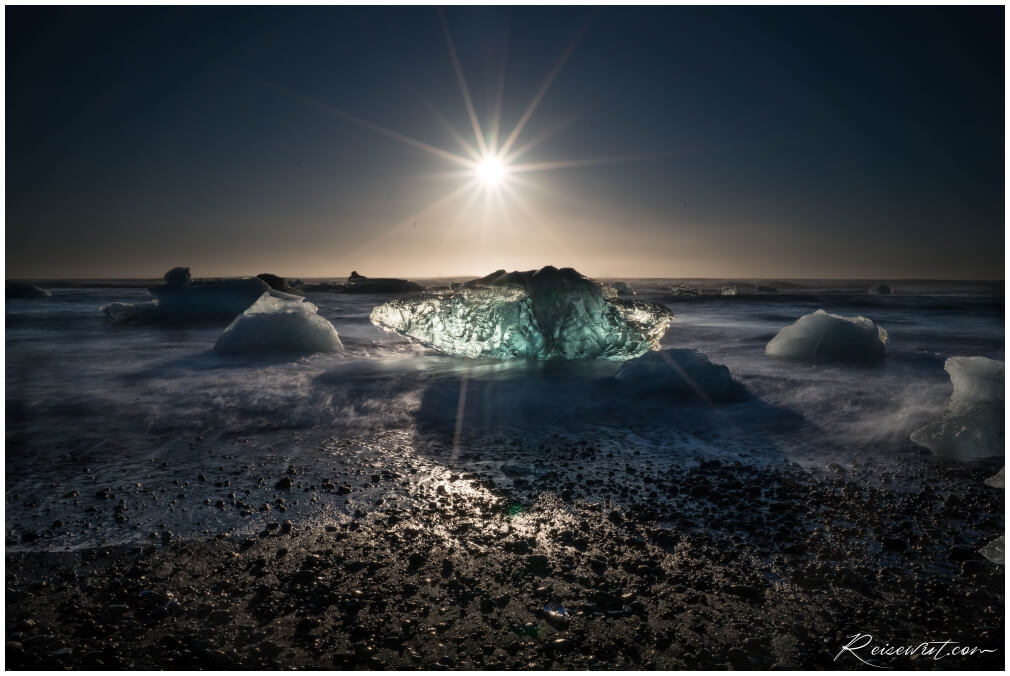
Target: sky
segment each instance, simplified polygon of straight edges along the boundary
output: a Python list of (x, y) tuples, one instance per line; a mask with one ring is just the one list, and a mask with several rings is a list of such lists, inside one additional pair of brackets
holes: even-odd
[[(598, 277), (843, 278), (1003, 279), (1004, 264), (1004, 8), (450, 7), (173, 8), (7, 7), (6, 16), (6, 278), (157, 277), (172, 266), (187, 265), (196, 277), (272, 273), (297, 277), (344, 277), (354, 270), (369, 276), (440, 277), (557, 265)], [(488, 156), (505, 172), (502, 184), (481, 181)]]

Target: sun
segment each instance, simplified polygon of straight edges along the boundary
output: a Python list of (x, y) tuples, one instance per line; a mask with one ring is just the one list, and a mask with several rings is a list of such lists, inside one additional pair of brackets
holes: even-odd
[(439, 10), (439, 17), (452, 66), (473, 134), (460, 132), (431, 103), (426, 104), (434, 117), (445, 127), (458, 146), (456, 150), (439, 147), (362, 118), (321, 101), (284, 89), (283, 91), (344, 120), (455, 165), (452, 171), (434, 173), (434, 177), (461, 180), (461, 184), (423, 206), (410, 211), (410, 215), (383, 237), (396, 230), (417, 227), (417, 217), (463, 199), (461, 213), (467, 212), (478, 199), (483, 198), (484, 225), (495, 207), (508, 220), (506, 205), (522, 210), (524, 216), (543, 226), (543, 220), (531, 208), (523, 193), (531, 189), (558, 199), (558, 194), (526, 175), (535, 172), (547, 172), (666, 157), (670, 155), (668, 151), (562, 160), (532, 161), (521, 159), (552, 136), (566, 128), (575, 118), (548, 126), (531, 139), (524, 141), (523, 132), (585, 32), (588, 23), (578, 31), (509, 132), (505, 134), (500, 125), (502, 120), (505, 74), (505, 63), (502, 61), (495, 106), (487, 126), (482, 125), (474, 105), (444, 14)]
[(505, 168), (501, 160), (492, 155), (488, 155), (477, 166), (477, 175), (481, 182), (487, 187), (494, 187), (500, 185), (503, 181), (505, 177)]

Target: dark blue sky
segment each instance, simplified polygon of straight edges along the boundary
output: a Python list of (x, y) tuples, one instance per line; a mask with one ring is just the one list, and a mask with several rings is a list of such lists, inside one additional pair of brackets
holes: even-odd
[[(423, 276), (485, 273), (493, 269), (569, 265), (593, 275), (687, 276), (1003, 278), (1004, 229), (1004, 8), (448, 8), (444, 14), (483, 130), (489, 128), (503, 71), (501, 139), (512, 129), (574, 37), (584, 31), (514, 147), (561, 126), (516, 163), (540, 163), (599, 158), (621, 161), (518, 174), (508, 188), (464, 190), (460, 167), (353, 121), (347, 115), (456, 153), (466, 154), (432, 109), (473, 144), (474, 136), (435, 8), (45, 8), (9, 7), (7, 17), (7, 276), (156, 276), (172, 265), (190, 265), (196, 275), (272, 273), (338, 277), (350, 272)], [(456, 198), (428, 206), (454, 190)]]

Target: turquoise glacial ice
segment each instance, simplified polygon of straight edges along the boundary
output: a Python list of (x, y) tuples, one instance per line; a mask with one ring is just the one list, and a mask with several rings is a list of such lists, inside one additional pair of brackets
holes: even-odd
[(659, 340), (665, 333), (673, 317), (669, 309), (659, 304), (617, 297), (614, 289), (586, 277), (571, 268), (558, 269), (548, 266), (537, 271), (507, 272), (500, 270), (482, 278), (379, 305), (371, 312), (371, 322), (378, 327), (450, 355), (471, 358), (512, 359), (590, 359), (627, 360), (659, 348)]

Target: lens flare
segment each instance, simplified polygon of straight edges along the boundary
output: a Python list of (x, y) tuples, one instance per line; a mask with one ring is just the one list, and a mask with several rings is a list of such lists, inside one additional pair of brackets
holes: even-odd
[(493, 187), (501, 184), (505, 176), (505, 168), (501, 161), (497, 158), (492, 156), (488, 156), (481, 161), (477, 168), (477, 174), (483, 184), (488, 187)]

